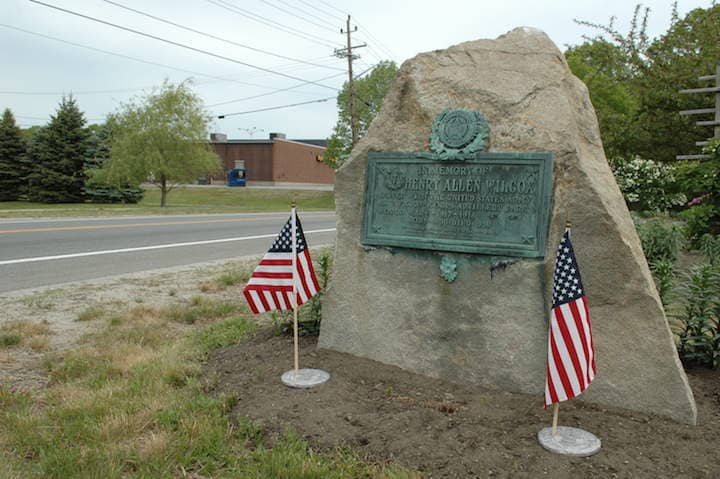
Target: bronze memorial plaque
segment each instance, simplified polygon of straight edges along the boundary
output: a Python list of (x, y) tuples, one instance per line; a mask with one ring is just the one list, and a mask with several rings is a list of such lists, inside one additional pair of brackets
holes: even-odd
[[(363, 243), (367, 245), (400, 247), (519, 257), (544, 257), (551, 199), (553, 157), (551, 153), (514, 153), (476, 152), (466, 146), (475, 144), (475, 149), (483, 148), (488, 129), (481, 114), (463, 110), (454, 110), (442, 114), (434, 124), (431, 146), (436, 153), (369, 152), (363, 231)], [(450, 125), (442, 119), (450, 119)]]

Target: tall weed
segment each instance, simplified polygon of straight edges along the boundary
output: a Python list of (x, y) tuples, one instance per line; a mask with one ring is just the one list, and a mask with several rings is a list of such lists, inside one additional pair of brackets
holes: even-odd
[(701, 237), (699, 244), (699, 248), (702, 253), (706, 256), (711, 265), (716, 266), (720, 265), (720, 236), (715, 236), (710, 234), (706, 234)]
[(678, 287), (678, 291), (682, 306), (681, 314), (675, 315), (675, 319), (679, 320), (681, 327), (679, 334), (678, 352), (684, 363), (690, 365), (700, 365), (715, 368), (720, 367), (720, 270), (709, 263), (695, 266), (689, 272), (684, 275), (682, 284)]
[[(307, 302), (298, 309), (298, 331), (300, 336), (316, 336), (319, 334), (322, 317), (322, 299), (330, 277), (330, 270), (332, 262), (332, 258), (331, 254), (325, 253), (319, 257), (316, 263), (316, 275), (321, 290)], [(272, 311), (270, 314), (277, 334), (288, 334), (293, 332), (293, 316), (291, 311)]]

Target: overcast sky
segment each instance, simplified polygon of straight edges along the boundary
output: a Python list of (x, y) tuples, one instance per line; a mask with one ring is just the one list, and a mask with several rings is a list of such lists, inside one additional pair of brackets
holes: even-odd
[[(43, 124), (56, 107), (63, 92), (73, 92), (90, 122), (99, 122), (123, 102), (161, 83), (166, 78), (176, 83), (192, 76), (196, 89), (213, 115), (228, 114), (329, 98), (334, 99), (289, 108), (232, 116), (215, 120), (212, 130), (225, 133), (231, 138), (263, 138), (270, 132), (285, 132), (289, 138), (326, 138), (336, 121), (335, 95), (346, 78), (347, 61), (333, 56), (333, 48), (342, 48), (346, 37), (339, 32), (349, 12), (358, 28), (354, 43), (367, 43), (369, 47), (358, 50), (362, 58), (355, 63), (356, 75), (382, 59), (392, 59), (399, 63), (419, 52), (445, 48), (456, 43), (481, 38), (493, 38), (517, 26), (532, 26), (545, 31), (560, 48), (582, 42), (582, 35), (594, 32), (573, 22), (574, 18), (605, 24), (612, 15), (618, 16), (618, 27), (626, 31), (635, 5), (626, 0), (469, 0), (421, 1), (369, 0), (112, 0), (113, 2), (235, 43), (209, 38), (124, 9), (103, 0), (41, 0), (47, 3), (222, 56), (217, 58), (104, 25), (24, 0), (0, 0), (0, 108), (10, 107), (22, 126)], [(668, 29), (671, 11), (671, 0), (653, 0), (643, 3), (652, 9), (648, 32), (654, 37)], [(678, 5), (681, 16), (693, 8), (711, 6), (711, 0), (679, 0)], [(242, 47), (238, 44), (280, 55), (274, 56)], [(288, 89), (310, 79), (323, 85), (308, 84)], [(229, 101), (264, 94), (268, 95), (234, 102)], [(76, 44), (72, 45), (38, 35)]]

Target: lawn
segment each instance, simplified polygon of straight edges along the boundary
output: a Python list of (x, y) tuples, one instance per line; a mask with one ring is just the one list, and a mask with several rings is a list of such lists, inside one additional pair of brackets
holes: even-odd
[[(95, 304), (76, 312), (75, 320), (86, 326), (87, 332), (72, 348), (42, 351), (48, 384), (36, 391), (22, 392), (20, 388), (0, 386), (0, 478), (196, 478), (285, 478), (289, 479), (364, 478), (414, 478), (419, 476), (394, 465), (367, 462), (346, 448), (318, 453), (290, 429), (270, 448), (263, 440), (263, 429), (249, 420), (231, 418), (229, 412), (238, 401), (237, 395), (211, 393), (217, 378), (204, 371), (203, 365), (213, 350), (244, 343), (258, 327), (245, 302), (237, 300), (238, 292), (255, 263), (247, 263), (230, 268), (197, 284), (183, 283), (180, 293), (172, 283), (149, 277), (139, 280), (133, 291), (142, 296), (157, 288), (169, 301), (152, 300), (111, 305)], [(18, 336), (0, 348), (6, 354), (20, 354), (32, 347), (31, 338), (48, 332), (31, 330), (26, 324), (14, 323), (3, 332)], [(75, 295), (93, 294), (79, 287)]]
[(168, 197), (168, 206), (160, 208), (160, 191), (156, 188), (150, 187), (146, 189), (144, 200), (137, 204), (93, 204), (89, 203), (71, 204), (45, 204), (20, 201), (12, 202), (0, 202), (0, 218), (30, 217), (94, 216), (117, 215), (162, 215), (212, 213), (269, 212), (288, 210), (291, 202), (295, 201), (301, 210), (335, 210), (333, 191), (318, 191), (271, 189), (179, 187), (173, 190)]

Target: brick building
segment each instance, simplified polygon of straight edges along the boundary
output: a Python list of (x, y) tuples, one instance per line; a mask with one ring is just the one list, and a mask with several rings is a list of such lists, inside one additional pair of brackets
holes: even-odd
[[(215, 151), (221, 159), (225, 173), (234, 168), (245, 168), (248, 185), (255, 185), (285, 183), (334, 184), (334, 171), (320, 160), (325, 151), (325, 140), (288, 140), (283, 133), (270, 133), (269, 139), (256, 139), (228, 140), (225, 134), (211, 134), (211, 143)], [(218, 181), (224, 181), (224, 178), (213, 178)]]

